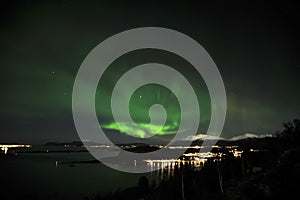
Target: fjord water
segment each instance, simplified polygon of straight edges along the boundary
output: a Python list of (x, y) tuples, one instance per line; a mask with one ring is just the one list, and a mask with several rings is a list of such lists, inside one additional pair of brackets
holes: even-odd
[(85, 163), (56, 165), (56, 161), (62, 162), (83, 161), (93, 160), (94, 158), (87, 152), (81, 152), (69, 153), (65, 152), (53, 153), (50, 152), (46, 153), (20, 153), (17, 155), (0, 155), (0, 165), (2, 184), (1, 182), (2, 199), (20, 199), (24, 198), (39, 199), (81, 199), (84, 197), (93, 197), (100, 194), (104, 194), (136, 185), (140, 177), (144, 175), (150, 179), (151, 179), (151, 174), (131, 174), (118, 171), (107, 167), (100, 163)]

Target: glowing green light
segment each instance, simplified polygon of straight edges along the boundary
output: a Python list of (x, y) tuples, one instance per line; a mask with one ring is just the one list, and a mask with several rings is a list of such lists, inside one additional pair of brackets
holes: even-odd
[[(155, 125), (151, 125), (144, 123), (140, 123), (136, 125), (131, 125), (124, 123), (118, 123), (112, 122), (112, 123), (100, 125), (102, 126), (102, 128), (113, 130), (116, 130), (122, 133), (132, 133), (135, 135), (131, 135), (131, 136), (143, 138), (148, 137), (154, 135), (160, 135), (171, 134), (175, 134), (178, 127), (177, 128), (177, 125), (170, 126), (172, 125), (165, 125), (161, 130), (161, 127)], [(155, 132), (158, 130), (160, 130), (159, 132)]]
[[(193, 113), (182, 111), (175, 93), (179, 93), (183, 96), (189, 97), (181, 87), (177, 80), (172, 77), (165, 77), (174, 82), (170, 88), (155, 84), (149, 84), (139, 87), (132, 95), (128, 105), (124, 105), (124, 101), (133, 84), (133, 80), (126, 80), (124, 83), (126, 87), (119, 96), (115, 103), (126, 106), (129, 110), (130, 116), (134, 123), (128, 122), (128, 113), (123, 110), (118, 113), (119, 117), (125, 120), (116, 122), (112, 113), (111, 104), (111, 97), (115, 86), (119, 79), (129, 70), (144, 63), (159, 62), (163, 60), (166, 65), (171, 66), (187, 77), (188, 80), (194, 89), (198, 99), (200, 111), (200, 122), (203, 133), (206, 130), (210, 117), (211, 108), (209, 95), (205, 83), (194, 68), (188, 64), (176, 55), (171, 55), (166, 52), (159, 52), (148, 50), (141, 52), (133, 52), (125, 55), (119, 58), (110, 65), (106, 70), (100, 79), (95, 98), (95, 106), (100, 125), (103, 129), (115, 130), (125, 134), (129, 133), (136, 137), (145, 138), (155, 135), (165, 135), (176, 134), (179, 128), (182, 119), (192, 120)], [(151, 112), (151, 117), (150, 119), (149, 112), (150, 108), (156, 104), (161, 105), (165, 111), (165, 116), (158, 112)], [(159, 121), (166, 121), (162, 128), (161, 125), (150, 124), (152, 119)], [(151, 55), (144, 56), (145, 51), (149, 51)], [(86, 103), (82, 102), (83, 106)], [(162, 54), (164, 58), (162, 59)]]

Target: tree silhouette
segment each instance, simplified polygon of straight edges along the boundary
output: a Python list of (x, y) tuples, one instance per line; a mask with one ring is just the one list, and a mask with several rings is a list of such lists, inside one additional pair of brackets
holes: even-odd
[(300, 121), (299, 119), (295, 119), (291, 122), (289, 122), (283, 123), (283, 127), (284, 127), (282, 131), (278, 134), (279, 138), (281, 138), (285, 145), (289, 146), (290, 147), (295, 147), (299, 148), (300, 146), (300, 140), (299, 142), (300, 136)]

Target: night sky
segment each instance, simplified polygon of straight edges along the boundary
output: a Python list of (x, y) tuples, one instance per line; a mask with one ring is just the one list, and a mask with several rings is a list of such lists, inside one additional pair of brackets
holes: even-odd
[[(227, 138), (249, 132), (259, 134), (274, 133), (282, 128), (282, 123), (300, 117), (299, 88), (300, 61), (299, 18), (298, 8), (293, 5), (286, 4), (222, 3), (213, 2), (204, 4), (188, 3), (113, 3), (92, 3), (88, 4), (84, 1), (48, 1), (43, 2), (33, 1), (26, 1), (16, 4), (1, 5), (0, 34), (0, 67), (1, 85), (0, 114), (0, 142), (41, 143), (52, 141), (60, 142), (78, 140), (72, 116), (72, 89), (76, 74), (83, 60), (94, 47), (110, 36), (132, 28), (152, 26), (170, 28), (181, 32), (195, 39), (206, 49), (217, 65), (224, 81), (228, 102), (226, 122), (221, 136)], [(201, 112), (200, 131), (205, 133), (210, 117), (210, 101), (205, 84), (195, 73), (186, 61), (170, 53), (156, 50), (147, 50), (128, 53), (115, 61), (105, 73), (105, 84), (98, 86), (96, 97), (96, 108), (103, 128), (115, 129), (114, 123), (111, 119), (111, 112), (109, 108), (109, 96), (115, 82), (124, 72), (137, 65), (151, 61), (160, 61), (177, 69), (189, 78), (192, 85), (197, 91)], [(141, 125), (149, 123), (147, 109), (154, 103), (159, 102), (167, 107), (168, 120), (162, 134), (173, 134), (179, 122), (178, 103), (171, 91), (156, 85), (150, 85), (139, 89), (132, 98), (131, 109), (135, 121)], [(173, 90), (177, 87), (175, 82)]]

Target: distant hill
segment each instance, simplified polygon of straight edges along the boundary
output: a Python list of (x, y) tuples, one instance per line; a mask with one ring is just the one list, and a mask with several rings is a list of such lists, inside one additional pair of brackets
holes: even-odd
[[(245, 134), (237, 136), (227, 139), (220, 137), (202, 134), (198, 134), (193, 136), (190, 136), (182, 140), (179, 140), (170, 145), (175, 146), (189, 146), (202, 145), (203, 141), (207, 140), (217, 144), (221, 146), (229, 145), (234, 146), (250, 146), (253, 148), (263, 148), (275, 143), (273, 142), (278, 140), (270, 134), (261, 135), (257, 135), (252, 133), (245, 133)], [(112, 131), (110, 130), (107, 135), (112, 141), (114, 143), (118, 146), (123, 147), (128, 146), (145, 147), (151, 145), (165, 145), (169, 143), (174, 135), (157, 135), (150, 138), (142, 139), (144, 138), (136, 138), (117, 131)], [(64, 145), (81, 147), (84, 146), (82, 141), (74, 141), (72, 142), (49, 142), (44, 145), (47, 146), (66, 146)], [(90, 141), (85, 141), (85, 144), (90, 145), (108, 145), (104, 144), (97, 143)], [(121, 143), (120, 141), (125, 141)]]

